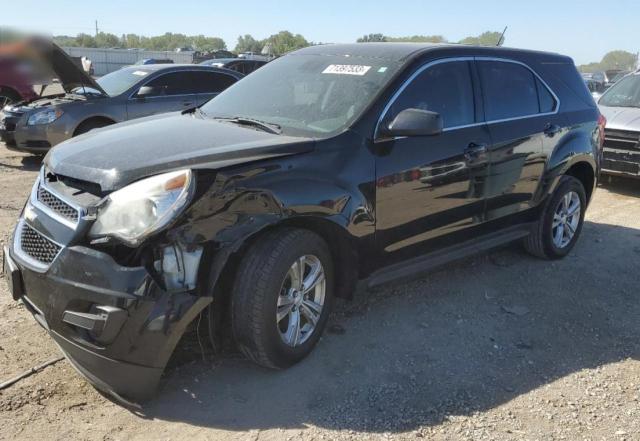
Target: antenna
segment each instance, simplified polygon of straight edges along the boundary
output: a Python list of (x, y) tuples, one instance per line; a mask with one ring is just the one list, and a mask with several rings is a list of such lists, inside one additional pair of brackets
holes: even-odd
[(496, 42), (496, 46), (500, 46), (502, 43), (504, 39), (504, 36), (508, 28), (508, 26), (505, 26), (505, 27), (497, 43)]

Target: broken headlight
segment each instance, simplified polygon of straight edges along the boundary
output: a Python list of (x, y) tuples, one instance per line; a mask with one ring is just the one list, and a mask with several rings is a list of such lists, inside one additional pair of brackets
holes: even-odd
[(96, 220), (92, 226), (88, 236), (92, 239), (115, 237), (130, 246), (137, 246), (150, 235), (162, 229), (174, 220), (190, 200), (193, 193), (194, 181), (191, 169), (162, 174), (144, 179), (129, 185), (107, 196), (99, 205)]

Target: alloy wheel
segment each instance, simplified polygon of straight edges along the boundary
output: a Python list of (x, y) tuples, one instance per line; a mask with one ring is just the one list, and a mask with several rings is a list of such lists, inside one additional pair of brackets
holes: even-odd
[(291, 266), (284, 279), (277, 303), (276, 321), (282, 341), (289, 346), (295, 347), (304, 343), (311, 337), (320, 319), (324, 307), (326, 287), (326, 279), (323, 266), (319, 258), (312, 255), (305, 255), (296, 260)]
[(564, 248), (569, 244), (575, 235), (581, 218), (581, 203), (579, 195), (575, 191), (570, 191), (563, 196), (559, 202), (554, 213), (552, 227), (553, 243), (558, 248)]

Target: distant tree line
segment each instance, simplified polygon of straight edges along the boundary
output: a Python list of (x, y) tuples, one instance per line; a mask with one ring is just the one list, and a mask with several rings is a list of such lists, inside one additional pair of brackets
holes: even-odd
[(600, 62), (593, 62), (579, 66), (580, 72), (590, 73), (615, 69), (627, 71), (635, 70), (638, 66), (638, 55), (622, 50), (617, 50), (606, 53)]
[[(220, 50), (227, 50), (226, 44), (222, 38), (202, 35), (194, 35), (190, 36), (178, 33), (166, 33), (162, 35), (149, 37), (132, 34), (124, 34), (119, 37), (110, 33), (100, 32), (96, 35), (81, 33), (74, 37), (62, 35), (54, 37), (54, 41), (61, 46), (100, 48), (116, 48), (172, 51), (178, 48), (188, 47), (198, 51), (205, 52)], [(294, 34), (288, 31), (281, 31), (264, 39), (257, 39), (249, 34), (239, 36), (233, 51), (237, 53), (248, 52), (260, 53), (264, 50), (268, 54), (279, 55), (314, 44), (322, 44), (308, 41), (301, 34)], [(631, 70), (636, 68), (638, 60), (637, 54), (619, 50), (615, 50), (606, 54), (600, 62), (595, 62), (579, 66), (581, 72), (592, 72), (612, 69)], [(418, 35), (395, 37), (385, 35), (381, 33), (371, 33), (357, 39), (357, 42), (401, 42), (446, 43), (450, 41), (441, 35)], [(488, 31), (476, 36), (469, 36), (456, 43), (490, 46), (503, 45), (504, 39), (501, 32), (493, 31)]]
[[(162, 35), (149, 37), (132, 34), (124, 34), (119, 37), (113, 33), (99, 32), (96, 36), (82, 33), (74, 37), (65, 35), (55, 36), (54, 41), (59, 45), (65, 47), (108, 48), (137, 49), (169, 51), (173, 51), (178, 48), (191, 48), (198, 51), (205, 52), (228, 49), (223, 38), (200, 35), (190, 36), (178, 33), (166, 33)], [(240, 36), (234, 49), (235, 53), (250, 52), (260, 53), (267, 46), (267, 51), (271, 54), (278, 55), (313, 44), (309, 42), (300, 34), (294, 34), (288, 31), (282, 31), (259, 41), (249, 34)]]
[[(449, 42), (443, 35), (417, 35), (402, 37), (393, 37), (378, 33), (366, 35), (358, 39), (357, 42), (409, 42), (432, 43), (445, 43)], [(469, 36), (457, 42), (463, 44), (469, 44), (489, 46), (504, 45), (504, 38), (501, 38), (502, 34), (501, 32), (487, 31), (478, 36)]]

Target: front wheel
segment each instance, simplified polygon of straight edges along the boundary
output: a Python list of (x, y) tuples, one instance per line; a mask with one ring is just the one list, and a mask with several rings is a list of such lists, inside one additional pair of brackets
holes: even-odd
[(320, 338), (327, 321), (333, 297), (333, 265), (328, 246), (322, 238), (310, 231), (298, 229), (283, 229), (268, 233), (251, 247), (241, 261), (236, 278), (231, 301), (233, 335), (239, 348), (250, 360), (268, 368), (286, 368), (300, 361), (310, 353)]
[(584, 187), (579, 180), (571, 176), (563, 176), (556, 190), (546, 204), (540, 219), (530, 235), (525, 239), (524, 244), (527, 251), (536, 256), (547, 259), (558, 259), (567, 255), (575, 245), (580, 235), (583, 225), (586, 206), (586, 195)]

